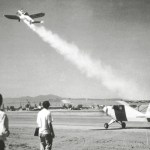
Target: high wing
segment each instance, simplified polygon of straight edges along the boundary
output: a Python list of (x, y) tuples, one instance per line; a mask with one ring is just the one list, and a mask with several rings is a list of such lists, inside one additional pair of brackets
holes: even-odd
[(18, 16), (14, 15), (3, 15), (7, 18), (12, 19), (20, 20), (20, 18)]
[(127, 102), (122, 100), (123, 101), (119, 100), (121, 101), (116, 101), (119, 103), (123, 105), (129, 106), (129, 102), (128, 104)]
[(129, 104), (130, 105), (142, 105), (149, 104), (150, 102), (150, 100), (121, 100)]
[(42, 17), (46, 14), (44, 13), (39, 13), (35, 14), (29, 15), (32, 19)]

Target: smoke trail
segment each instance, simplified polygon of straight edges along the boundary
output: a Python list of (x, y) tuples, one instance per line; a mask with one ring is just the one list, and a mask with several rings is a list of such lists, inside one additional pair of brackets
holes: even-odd
[(98, 61), (92, 60), (92, 58), (87, 54), (81, 51), (76, 45), (67, 43), (67, 42), (62, 39), (57, 35), (53, 33), (49, 29), (49, 32), (44, 26), (38, 27), (34, 25), (30, 25), (28, 22), (24, 21), (30, 28), (42, 38), (42, 40), (49, 44), (51, 47), (55, 48), (55, 49), (58, 53), (62, 55), (68, 60), (76, 66), (82, 73), (86, 74), (87, 77), (90, 77), (98, 79), (105, 87), (113, 92), (117, 93), (117, 95), (123, 98), (127, 98), (131, 99), (136, 98), (143, 98), (140, 92), (137, 88), (137, 85), (134, 83), (121, 78), (114, 74), (110, 67), (106, 66), (107, 65), (102, 64), (100, 60)]

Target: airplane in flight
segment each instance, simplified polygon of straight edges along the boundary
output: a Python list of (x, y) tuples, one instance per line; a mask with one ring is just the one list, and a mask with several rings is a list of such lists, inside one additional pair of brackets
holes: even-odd
[(33, 19), (36, 18), (42, 17), (46, 14), (44, 13), (40, 13), (29, 15), (28, 12), (24, 12), (23, 10), (18, 10), (16, 14), (18, 15), (3, 15), (7, 18), (10, 19), (14, 19), (19, 21), (20, 23), (20, 20), (26, 21), (31, 24), (39, 23), (43, 23), (43, 21), (37, 21)]
[(104, 125), (105, 129), (109, 129), (108, 128), (111, 124), (115, 123), (115, 122), (120, 124), (123, 127), (121, 128), (126, 128), (126, 123), (124, 123), (128, 121), (137, 122), (150, 122), (150, 102), (148, 101), (142, 102), (142, 101), (140, 102), (145, 104), (145, 103), (149, 102), (149, 104), (145, 113), (144, 113), (141, 111), (137, 110), (129, 105), (129, 103), (127, 103), (124, 101), (116, 101), (121, 104), (120, 105), (116, 105), (106, 106), (103, 107), (103, 111), (109, 116), (112, 118), (109, 123), (105, 123)]

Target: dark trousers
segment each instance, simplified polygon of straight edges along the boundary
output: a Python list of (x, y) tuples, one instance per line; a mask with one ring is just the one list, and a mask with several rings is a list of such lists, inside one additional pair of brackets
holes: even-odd
[(52, 145), (53, 139), (51, 135), (49, 134), (40, 134), (40, 150), (51, 150), (52, 149)]
[(3, 140), (0, 140), (0, 150), (4, 150), (5, 148), (5, 144)]

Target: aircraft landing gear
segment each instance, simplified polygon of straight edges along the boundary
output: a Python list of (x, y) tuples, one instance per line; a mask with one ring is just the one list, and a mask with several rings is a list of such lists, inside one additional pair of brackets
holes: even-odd
[(105, 129), (108, 129), (109, 125), (110, 125), (115, 122), (117, 121), (113, 119), (108, 123), (105, 123), (104, 125)]
[(109, 126), (108, 123), (105, 123), (104, 125), (105, 129), (108, 129)]
[(109, 129), (108, 128), (111, 124), (115, 122), (119, 123), (122, 127), (122, 128), (126, 128), (126, 123), (121, 121), (119, 121), (112, 119), (109, 123), (105, 123), (104, 125), (105, 129)]
[(124, 122), (121, 123), (122, 127), (122, 128), (126, 128), (126, 123)]

